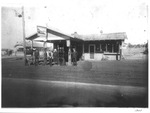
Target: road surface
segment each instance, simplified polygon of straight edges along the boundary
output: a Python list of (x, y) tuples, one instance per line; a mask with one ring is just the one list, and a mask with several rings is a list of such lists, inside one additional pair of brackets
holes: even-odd
[(147, 88), (143, 87), (128, 86), (110, 85), (95, 84), (85, 83), (69, 82), (59, 81), (39, 80), (27, 79), (7, 78), (3, 78), (2, 80), (3, 82), (2, 87), (2, 106), (5, 107), (146, 107), (147, 105)]

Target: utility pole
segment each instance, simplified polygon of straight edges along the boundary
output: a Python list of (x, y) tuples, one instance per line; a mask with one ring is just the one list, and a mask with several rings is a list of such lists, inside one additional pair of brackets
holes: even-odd
[(22, 5), (22, 20), (23, 34), (23, 40), (24, 54), (24, 63), (26, 67), (26, 43), (25, 36), (26, 38), (25, 33), (25, 22), (24, 11), (24, 7)]

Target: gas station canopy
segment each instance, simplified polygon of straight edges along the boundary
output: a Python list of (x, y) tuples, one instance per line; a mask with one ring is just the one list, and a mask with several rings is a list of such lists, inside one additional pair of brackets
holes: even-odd
[(79, 41), (83, 41), (83, 40), (71, 35), (65, 34), (61, 32), (55, 31), (57, 30), (52, 30), (52, 29), (40, 26), (38, 26), (37, 29), (37, 33), (34, 34), (26, 38), (26, 40), (33, 40), (41, 42), (44, 42), (46, 38), (47, 42), (48, 42), (60, 40), (66, 40)]

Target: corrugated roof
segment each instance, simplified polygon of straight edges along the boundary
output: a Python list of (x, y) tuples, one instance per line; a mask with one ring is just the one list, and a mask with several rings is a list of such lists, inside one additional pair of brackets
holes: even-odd
[[(83, 35), (79, 35), (75, 32), (73, 35), (69, 35), (56, 30), (50, 29), (52, 28), (47, 28), (47, 32), (49, 33), (48, 37), (51, 37), (53, 35), (53, 36), (55, 35), (57, 37), (61, 37), (66, 40), (69, 39), (74, 40), (78, 41), (76, 40), (80, 41), (84, 40), (85, 41), (104, 40), (124, 40), (128, 37), (127, 36), (125, 32), (111, 33), (103, 34), (99, 34)], [(25, 39), (29, 40), (33, 40), (38, 38), (39, 37), (37, 33), (36, 33), (32, 35)], [(40, 41), (44, 41), (43, 39)], [(50, 35), (51, 33), (52, 35)]]
[[(48, 28), (47, 30), (48, 34), (48, 40), (56, 40), (54, 39), (55, 37), (57, 41), (58, 39), (57, 38), (60, 37), (64, 39), (59, 39), (60, 40), (69, 40), (67, 39), (77, 41), (81, 41), (83, 40), (70, 35), (61, 33), (62, 32), (55, 31), (51, 29)], [(37, 41), (42, 42), (44, 42), (44, 38), (41, 38), (40, 37), (40, 36), (37, 35), (39, 34), (35, 33), (34, 34), (26, 38), (26, 40), (32, 40), (37, 39), (37, 40)], [(41, 39), (39, 39), (38, 41), (38, 37), (39, 38)], [(51, 38), (52, 36), (53, 38)]]
[[(49, 37), (60, 37), (64, 39), (65, 40), (69, 40), (67, 39), (73, 40), (77, 40), (75, 41), (82, 40), (77, 38), (76, 38), (71, 35), (66, 34), (59, 31), (54, 30), (49, 28), (47, 28), (48, 36)], [(35, 33), (34, 34), (26, 38), (28, 40), (33, 40), (39, 38), (37, 37), (41, 37), (37, 35), (39, 34)], [(43, 39), (39, 41), (41, 41), (41, 42), (45, 40)]]
[(76, 37), (86, 41), (90, 40), (88, 41), (97, 40), (122, 40), (127, 39), (127, 36), (125, 32), (121, 32), (117, 33), (113, 33), (103, 34), (98, 34), (84, 35), (76, 35)]

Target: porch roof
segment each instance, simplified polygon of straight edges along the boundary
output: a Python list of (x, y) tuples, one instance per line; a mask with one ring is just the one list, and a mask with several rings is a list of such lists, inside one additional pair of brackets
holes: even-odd
[(76, 37), (81, 39), (85, 41), (94, 41), (107, 40), (123, 40), (127, 39), (127, 36), (125, 32), (119, 32), (117, 33), (111, 33), (105, 34), (101, 34), (97, 35), (99, 34), (84, 35), (76, 35)]
[[(48, 36), (48, 41), (47, 39), (48, 43), (50, 41), (65, 40), (81, 41), (83, 40), (81, 39), (80, 39), (71, 35), (66, 34), (59, 31), (53, 30), (49, 28), (47, 28)], [(34, 33), (34, 34), (28, 37), (26, 37), (26, 40), (35, 40), (40, 42), (44, 42), (44, 37), (38, 36), (38, 33)]]
[[(39, 47), (39, 48), (43, 47), (43, 44), (39, 42), (33, 42), (33, 47)], [(13, 47), (17, 48), (15, 47), (19, 48), (18, 47), (20, 48), (23, 47), (23, 44), (17, 44)], [(32, 43), (30, 42), (26, 42), (26, 47), (31, 47)]]

